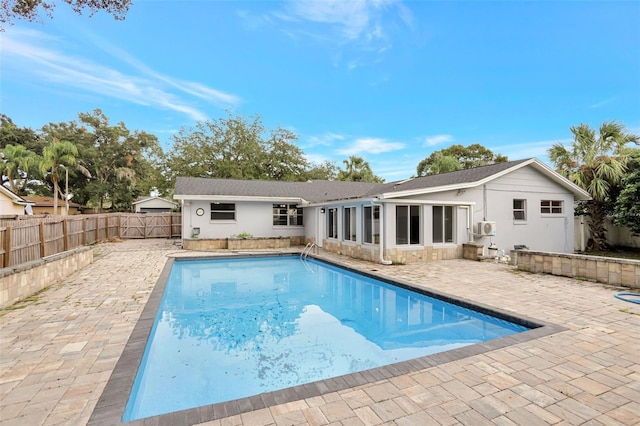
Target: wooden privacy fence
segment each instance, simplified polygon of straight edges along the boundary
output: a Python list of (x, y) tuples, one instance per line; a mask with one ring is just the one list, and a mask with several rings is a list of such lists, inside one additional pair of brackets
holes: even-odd
[(181, 236), (181, 213), (135, 214), (116, 213), (116, 214), (45, 217), (37, 219), (31, 219), (4, 221), (0, 221), (0, 268), (18, 265), (86, 245), (90, 245), (113, 238), (168, 238)]

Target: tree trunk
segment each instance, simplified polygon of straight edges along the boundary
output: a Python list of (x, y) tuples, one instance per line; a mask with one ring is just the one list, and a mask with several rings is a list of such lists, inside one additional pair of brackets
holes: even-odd
[(57, 177), (53, 176), (52, 181), (53, 179), (54, 188), (54, 192), (53, 190), (54, 196), (54, 212), (53, 214), (57, 216), (59, 214), (58, 209), (58, 192), (59, 190), (58, 181)]
[(606, 214), (602, 206), (598, 203), (591, 201), (589, 204), (589, 210), (591, 214), (591, 219), (589, 223), (589, 228), (591, 236), (592, 242), (590, 249), (594, 251), (600, 251), (608, 248), (606, 233), (604, 222)]

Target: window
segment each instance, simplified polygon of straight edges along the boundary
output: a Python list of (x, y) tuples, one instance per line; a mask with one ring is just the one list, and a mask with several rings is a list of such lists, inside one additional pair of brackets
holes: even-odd
[(294, 204), (273, 204), (273, 226), (303, 226), (303, 208), (298, 207)]
[(211, 203), (211, 220), (235, 220), (235, 203)]
[(420, 244), (420, 206), (416, 205), (398, 205), (396, 208), (396, 244), (400, 245), (405, 244)]
[(344, 218), (343, 225), (344, 229), (343, 236), (344, 240), (352, 241), (356, 241), (356, 207), (344, 207)]
[(433, 243), (450, 243), (454, 242), (453, 230), (454, 226), (453, 225), (454, 219), (453, 214), (454, 210), (453, 206), (433, 206)]
[(380, 210), (379, 206), (365, 206), (363, 209), (363, 238), (365, 243), (379, 244), (380, 236)]
[(517, 221), (526, 221), (526, 200), (520, 199), (514, 199), (513, 202), (513, 219)]
[(333, 208), (327, 210), (328, 214), (327, 215), (327, 238), (338, 238), (338, 234), (337, 229), (338, 231), (337, 209)]
[(541, 200), (541, 214), (563, 214), (563, 201), (559, 200)]

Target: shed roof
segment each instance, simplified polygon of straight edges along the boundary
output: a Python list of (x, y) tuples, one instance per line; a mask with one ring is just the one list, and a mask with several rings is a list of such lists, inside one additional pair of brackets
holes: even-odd
[(168, 203), (175, 206), (177, 203), (171, 200), (166, 199), (166, 198), (155, 196), (148, 196), (144, 197), (139, 197), (136, 201), (132, 203), (133, 205), (140, 204), (156, 200), (160, 200), (160, 201)]
[[(30, 203), (34, 204), (34, 207), (50, 207), (54, 206), (54, 198), (50, 196), (24, 196), (23, 198)], [(83, 208), (84, 206), (80, 204), (69, 201), (69, 206), (76, 208)], [(58, 207), (65, 206), (65, 200), (58, 198)]]

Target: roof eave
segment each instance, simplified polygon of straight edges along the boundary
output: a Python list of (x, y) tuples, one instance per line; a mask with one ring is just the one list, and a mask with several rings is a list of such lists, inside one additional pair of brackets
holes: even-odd
[(536, 159), (533, 159), (532, 165), (539, 171), (545, 174), (557, 183), (566, 188), (574, 194), (575, 199), (582, 201), (587, 201), (592, 199), (591, 195), (585, 190), (581, 188), (566, 178), (555, 171), (545, 164)]
[(351, 198), (335, 199), (323, 201), (315, 201), (309, 202), (308, 207), (322, 207), (332, 205), (338, 205), (348, 203), (365, 203), (374, 201), (377, 198), (373, 197), (366, 197), (364, 198), (360, 197), (358, 198)]
[(249, 201), (272, 202), (282, 202), (303, 203), (307, 201), (299, 197), (286, 197), (264, 196), (249, 196), (227, 195), (197, 195), (177, 194), (172, 197), (177, 200), (190, 201)]
[(574, 194), (575, 198), (579, 200), (590, 200), (591, 198), (588, 192), (579, 187), (553, 170), (545, 164), (535, 158), (532, 158), (515, 165), (509, 168), (493, 174), (483, 179), (477, 181), (419, 189), (414, 190), (380, 194), (379, 198), (384, 199), (399, 198), (432, 193), (471, 188), (483, 185), (518, 169), (530, 165), (554, 181), (567, 189)]

